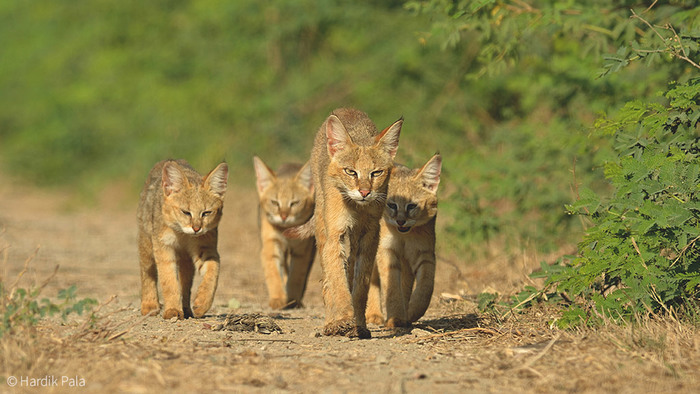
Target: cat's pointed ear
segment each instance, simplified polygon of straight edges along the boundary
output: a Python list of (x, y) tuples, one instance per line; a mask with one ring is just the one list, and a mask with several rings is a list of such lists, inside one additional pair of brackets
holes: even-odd
[(346, 131), (345, 127), (337, 116), (332, 114), (327, 119), (325, 123), (326, 133), (327, 147), (329, 155), (331, 158), (338, 152), (348, 147), (353, 142), (350, 136)]
[(253, 161), (257, 180), (256, 181), (257, 188), (259, 195), (273, 183), (276, 177), (273, 171), (258, 157), (254, 155)]
[(420, 170), (416, 176), (417, 178), (421, 180), (424, 188), (433, 193), (436, 193), (440, 180), (442, 159), (440, 154), (436, 153)]
[(176, 193), (189, 186), (189, 182), (177, 163), (174, 161), (168, 161), (163, 165), (162, 176), (162, 186), (164, 194), (167, 197), (174, 193)]
[(222, 198), (227, 190), (228, 176), (228, 167), (227, 163), (220, 163), (217, 167), (210, 172), (203, 180), (203, 186), (213, 193)]
[(403, 117), (402, 117), (390, 126), (386, 128), (376, 137), (377, 145), (384, 149), (388, 153), (390, 154), (392, 159), (394, 158), (398, 149), (399, 137), (401, 129), (403, 122)]
[(314, 187), (311, 166), (308, 160), (304, 165), (299, 171), (296, 175), (296, 179), (298, 183), (299, 183), (308, 189), (312, 192)]

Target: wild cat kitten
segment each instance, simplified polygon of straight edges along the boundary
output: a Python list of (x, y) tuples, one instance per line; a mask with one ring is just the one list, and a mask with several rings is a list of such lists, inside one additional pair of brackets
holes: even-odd
[(325, 309), (324, 335), (344, 335), (369, 339), (370, 333), (366, 326), (365, 312), (370, 278), (374, 264), (379, 237), (379, 221), (384, 210), (386, 194), (394, 157), (398, 148), (399, 136), (403, 120), (399, 120), (380, 132), (366, 114), (354, 109), (341, 108), (334, 111), (324, 122), (317, 133), (312, 151), (311, 160), (316, 198), (316, 205), (310, 227), (314, 227), (323, 273), (323, 294)]
[(411, 169), (401, 165), (396, 165), (392, 172), (384, 215), (381, 224), (376, 268), (373, 274), (367, 311), (367, 317), (370, 322), (380, 324), (384, 322), (381, 309), (382, 302), (386, 309), (386, 327), (409, 326), (423, 316), (429, 305), (433, 291), (436, 261), (435, 254), (435, 226), (437, 211), (437, 191), (440, 180), (442, 158), (437, 153), (420, 169)]
[(262, 245), (261, 257), (269, 298), (269, 304), (272, 309), (300, 307), (305, 290), (309, 272), (315, 256), (315, 242), (314, 238), (300, 239), (289, 239), (282, 234), (285, 229), (306, 223), (313, 214), (314, 206), (313, 186), (311, 168), (308, 163), (303, 165), (292, 163), (283, 164), (276, 172), (271, 170), (257, 155), (254, 160), (259, 200), (260, 229)]
[[(217, 249), (217, 227), (222, 216), (223, 200), (227, 188), (228, 168), (227, 163), (221, 163), (204, 178), (184, 160), (166, 160), (156, 164), (150, 172), (141, 193), (137, 212), (138, 230), (138, 248), (141, 272), (141, 311), (143, 315), (159, 311), (160, 307), (158, 298), (157, 283), (161, 285), (164, 306), (163, 319), (200, 317), (211, 308), (218, 281), (220, 259)], [(191, 308), (189, 303), (195, 268), (203, 277)]]

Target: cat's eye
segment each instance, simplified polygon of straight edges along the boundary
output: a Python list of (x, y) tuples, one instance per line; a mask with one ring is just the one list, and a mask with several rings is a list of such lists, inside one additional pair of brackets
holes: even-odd
[(212, 214), (212, 211), (205, 211), (203, 212), (202, 212), (201, 216), (204, 217), (206, 217)]
[(300, 202), (296, 200), (295, 201), (291, 201), (289, 202), (289, 206), (290, 208), (298, 204)]
[(191, 213), (190, 212), (185, 210), (181, 210), (182, 213), (186, 216), (191, 217)]
[(416, 204), (410, 203), (412, 204), (408, 204), (406, 208), (410, 211), (411, 210), (415, 209), (417, 206)]
[(388, 203), (387, 205), (390, 209), (395, 210), (397, 209), (397, 205), (394, 203)]
[(378, 177), (382, 175), (384, 171), (382, 170), (377, 170), (370, 173), (371, 177)]
[(279, 207), (279, 202), (276, 200), (272, 200), (270, 201), (274, 206)]
[(344, 171), (347, 175), (355, 177), (357, 176), (357, 172), (351, 169), (347, 168), (345, 168)]

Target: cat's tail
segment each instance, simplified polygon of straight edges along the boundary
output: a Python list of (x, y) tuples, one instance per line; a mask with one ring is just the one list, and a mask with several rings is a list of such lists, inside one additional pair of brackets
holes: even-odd
[(313, 237), (315, 234), (315, 215), (313, 215), (307, 222), (301, 225), (289, 228), (283, 231), (283, 235), (288, 238), (293, 239), (307, 239)]

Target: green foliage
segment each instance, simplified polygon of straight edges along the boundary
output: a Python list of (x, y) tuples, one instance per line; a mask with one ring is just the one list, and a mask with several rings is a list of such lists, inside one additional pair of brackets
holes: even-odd
[[(577, 180), (597, 191), (606, 189), (603, 176), (594, 170), (595, 163), (612, 153), (605, 138), (586, 132), (598, 113), (662, 89), (668, 79), (686, 81), (689, 69), (661, 54), (644, 58), (659, 64), (656, 68), (638, 67), (634, 59), (627, 71), (598, 78), (606, 56), (622, 45), (631, 48), (619, 57), (632, 59), (634, 41), (644, 44), (652, 40), (629, 15), (633, 2), (546, 0), (515, 2), (492, 0), (468, 1), (410, 1), (405, 4), (392, 0), (367, 2), (291, 0), (222, 2), (217, 0), (91, 1), (27, 0), (0, 4), (0, 36), (7, 37), (0, 50), (0, 168), (39, 185), (66, 185), (95, 194), (109, 181), (130, 185), (134, 201), (147, 171), (156, 161), (169, 157), (183, 157), (203, 172), (224, 158), (231, 167), (231, 183), (254, 187), (251, 158), (256, 153), (275, 166), (286, 160), (306, 160), (315, 131), (331, 109), (353, 105), (367, 112), (381, 127), (405, 115), (397, 161), (416, 167), (438, 150), (445, 157), (439, 221), (446, 231), (437, 239), (443, 251), (469, 257), (494, 249), (531, 247), (549, 251), (579, 238), (579, 223), (561, 208), (573, 198), (570, 187), (575, 162)], [(671, 24), (688, 27), (677, 31), (685, 43), (696, 25), (694, 1), (662, 2), (647, 12), (636, 10), (655, 25)]]
[[(422, 21), (403, 12), (395, 12), (393, 2), (279, 1), (268, 3), (250, 0), (230, 2), (214, 1), (69, 1), (32, 0), (5, 4), (0, 7), (0, 35), (9, 38), (0, 49), (0, 156), (6, 170), (41, 185), (71, 185), (95, 191), (111, 180), (126, 177), (136, 191), (154, 162), (170, 157), (183, 157), (203, 172), (224, 158), (232, 165), (232, 182), (254, 186), (251, 156), (275, 157), (274, 167), (284, 160), (303, 160), (308, 156), (316, 129), (331, 110), (347, 104), (366, 110), (379, 124), (388, 124), (404, 114), (418, 113), (426, 99), (419, 88), (421, 84), (433, 85), (440, 74), (439, 65), (451, 56), (419, 47), (412, 32), (418, 29)], [(430, 156), (442, 144), (434, 143), (419, 150), (421, 158)], [(408, 117), (407, 135), (419, 129), (419, 119)], [(405, 97), (415, 97), (410, 103), (399, 103)]]
[[(681, 308), (700, 294), (700, 249), (696, 244), (700, 237), (700, 139), (698, 134), (700, 122), (700, 79), (694, 79), (685, 84), (675, 85), (666, 93), (669, 106), (637, 101), (628, 103), (614, 119), (603, 118), (598, 123), (600, 131), (616, 130), (613, 135), (619, 159), (606, 164), (605, 172), (616, 192), (607, 200), (589, 191), (583, 192), (580, 199), (568, 208), (571, 213), (588, 217), (593, 224), (579, 246), (580, 255), (567, 268), (550, 276), (549, 283), (556, 284), (558, 291), (591, 301), (597, 315), (614, 318)], [(575, 308), (565, 316), (566, 324), (583, 313)]]
[(0, 282), (0, 315), (2, 319), (0, 326), (0, 337), (20, 327), (34, 326), (42, 318), (59, 314), (64, 319), (71, 313), (81, 314), (89, 310), (97, 304), (96, 300), (89, 298), (77, 299), (75, 285), (58, 292), (56, 303), (46, 298), (40, 298), (41, 287), (35, 287), (30, 289), (18, 288), (8, 290)]
[(602, 71), (600, 76), (605, 76), (612, 72), (616, 72), (626, 67), (635, 61), (643, 61), (649, 66), (665, 59), (677, 58), (692, 64), (697, 67), (699, 65), (688, 56), (699, 51), (698, 45), (700, 34), (700, 27), (696, 25), (697, 9), (678, 12), (674, 17), (674, 21), (683, 23), (689, 28), (679, 34), (671, 24), (667, 23), (661, 26), (653, 26), (645, 17), (646, 11), (640, 15), (632, 9), (632, 18), (640, 20), (648, 29), (649, 33), (640, 40), (632, 40), (629, 46), (622, 45), (614, 56), (606, 56), (607, 63)]
[(479, 294), (477, 298), (477, 304), (479, 311), (484, 312), (488, 310), (493, 309), (496, 304), (496, 301), (499, 295), (495, 293), (488, 293), (484, 292)]
[[(569, 215), (583, 217), (592, 225), (579, 247), (579, 254), (532, 274), (547, 281), (543, 289), (529, 286), (512, 298), (510, 308), (528, 307), (541, 299), (571, 305), (558, 324), (564, 326), (585, 321), (593, 323), (643, 313), (682, 308), (691, 311), (697, 299), (700, 274), (695, 244), (698, 240), (698, 128), (697, 63), (700, 34), (700, 9), (691, 1), (654, 2), (650, 7), (631, 2), (592, 1), (587, 3), (547, 0), (529, 2), (432, 0), (407, 2), (407, 8), (433, 18), (432, 30), (423, 37), (427, 40), (438, 40), (443, 47), (471, 51), (475, 60), (462, 70), (465, 80), (487, 92), (497, 86), (499, 94), (509, 100), (498, 113), (501, 124), (489, 130), (491, 136), (510, 121), (517, 119), (516, 127), (503, 133), (501, 144), (485, 143), (490, 148), (498, 146), (506, 161), (481, 160), (498, 174), (486, 187), (475, 182), (472, 174), (465, 174), (458, 193), (463, 196), (460, 211), (468, 213), (472, 219), (454, 223), (450, 230), (465, 237), (495, 234), (506, 236), (511, 228), (526, 234), (528, 230), (537, 244), (542, 246), (541, 236), (569, 231), (558, 205), (565, 196), (559, 186), (567, 184), (562, 172), (546, 167), (571, 168), (573, 159), (578, 163), (573, 178), (577, 203), (567, 207)], [(614, 116), (600, 115), (593, 134), (576, 133), (594, 121), (590, 113), (604, 113), (622, 107)], [(590, 172), (602, 161), (607, 188)], [(670, 82), (675, 81), (663, 98), (654, 94)], [(461, 158), (462, 167), (476, 169), (479, 165)], [(601, 198), (613, 189), (611, 198)], [(486, 295), (483, 305), (492, 305)], [(578, 184), (588, 185), (579, 192)], [(480, 168), (476, 173), (489, 173)]]
[[(571, 181), (584, 183), (600, 193), (609, 187), (595, 170), (595, 164), (613, 155), (609, 142), (598, 134), (590, 134), (588, 130), (598, 114), (638, 97), (647, 97), (664, 87), (669, 79), (688, 80), (690, 67), (661, 54), (638, 53), (656, 67), (640, 67), (640, 62), (628, 61), (626, 72), (598, 77), (611, 69), (605, 65), (613, 60), (603, 60), (621, 46), (659, 44), (652, 33), (640, 28), (641, 21), (630, 18), (630, 7), (642, 7), (635, 3), (598, 0), (587, 2), (545, 0), (522, 2), (492, 0), (474, 1), (407, 1), (406, 8), (419, 15), (428, 16), (433, 23), (421, 36), (427, 43), (435, 43), (448, 52), (461, 53), (453, 83), (463, 94), (452, 97), (443, 106), (450, 109), (433, 120), (443, 130), (454, 124), (465, 125), (459, 140), (472, 146), (446, 160), (446, 170), (456, 190), (452, 197), (456, 202), (443, 209), (455, 220), (448, 223), (449, 235), (468, 252), (477, 244), (493, 243), (498, 247), (526, 247), (536, 244), (538, 249), (551, 249), (579, 236), (578, 224), (561, 208), (574, 197), (570, 187)], [(679, 34), (692, 42), (691, 32), (698, 27), (698, 9), (692, 1), (673, 1), (637, 11), (654, 24), (676, 23), (684, 27)], [(451, 144), (458, 144), (458, 139), (442, 136)], [(631, 48), (625, 54), (637, 54)]]

